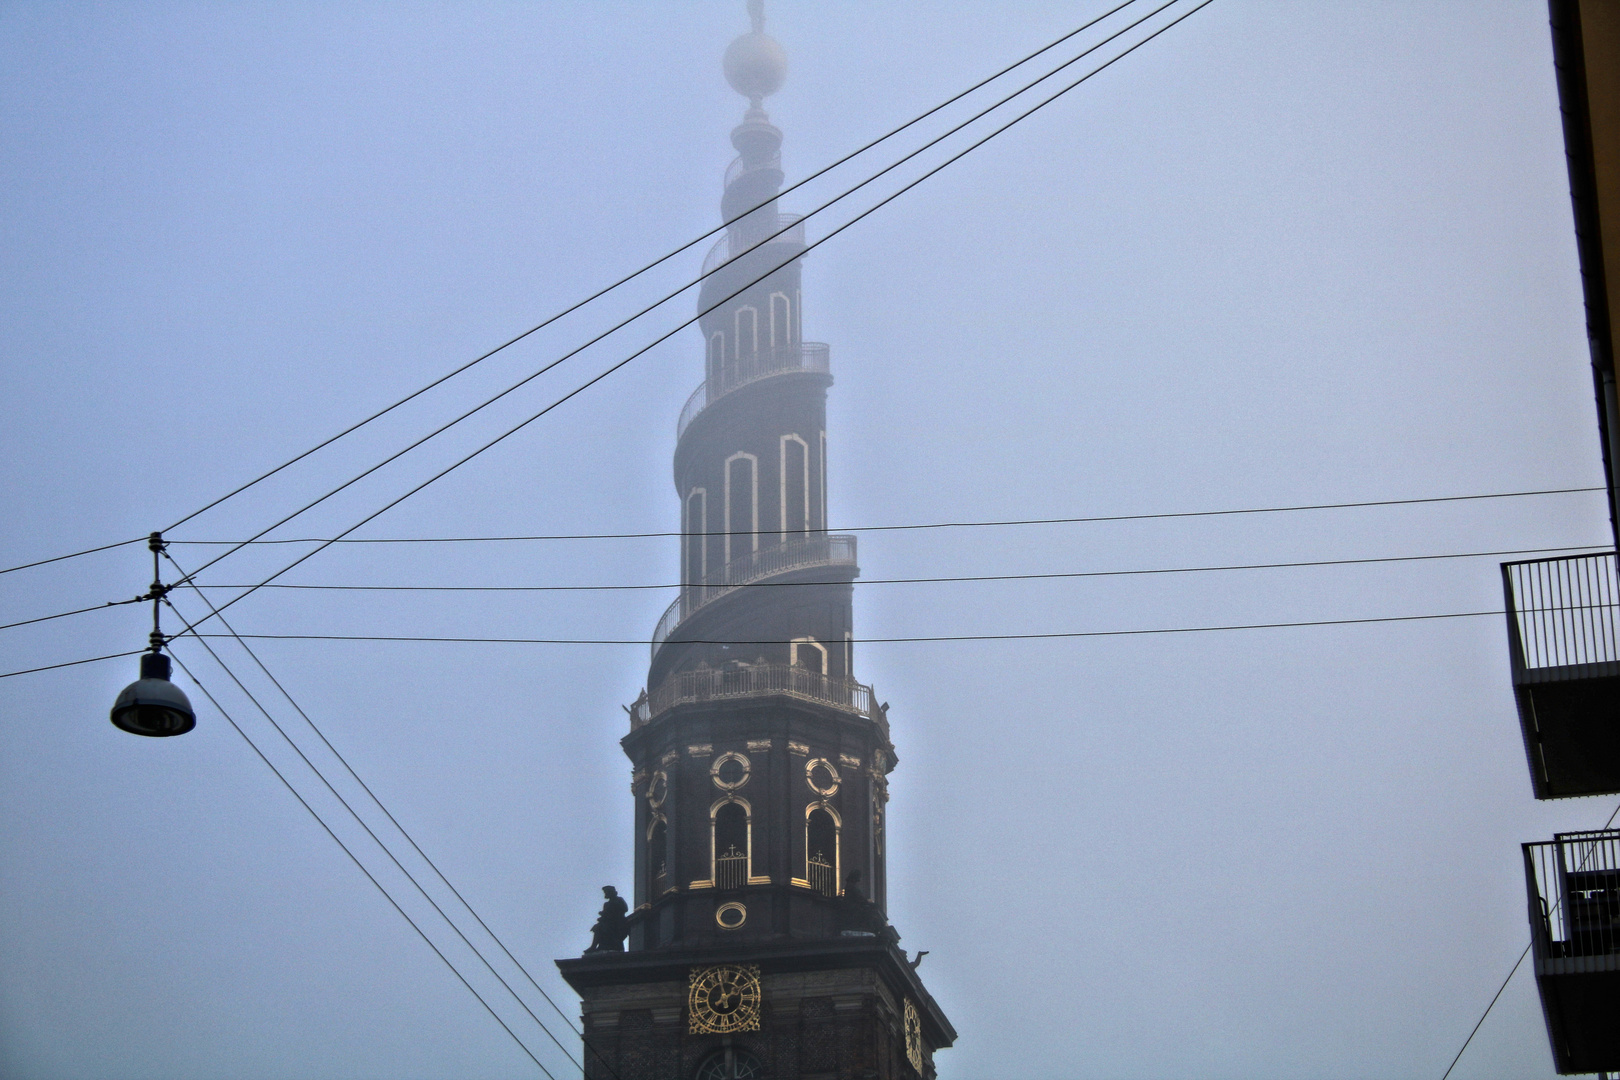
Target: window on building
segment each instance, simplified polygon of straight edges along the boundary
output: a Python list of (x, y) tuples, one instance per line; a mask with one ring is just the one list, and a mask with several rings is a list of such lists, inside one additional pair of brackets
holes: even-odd
[(748, 807), (743, 801), (732, 799), (717, 805), (712, 816), (712, 839), (715, 863), (713, 880), (717, 889), (735, 889), (745, 886), (750, 872), (750, 844)]
[(756, 1080), (765, 1076), (764, 1066), (760, 1059), (743, 1049), (728, 1047), (714, 1053), (700, 1064), (694, 1076), (695, 1080)]
[(663, 894), (668, 886), (667, 847), (667, 826), (663, 818), (655, 818), (649, 830), (647, 851), (649, 875), (648, 879), (651, 896), (655, 898)]
[(796, 434), (780, 436), (781, 531), (784, 541), (791, 534), (808, 532), (810, 515), (809, 474), (809, 453), (807, 444)]
[(707, 555), (706, 490), (702, 488), (694, 488), (688, 496), (686, 508), (686, 520), (684, 528), (685, 558), (684, 584), (691, 586), (701, 583), (707, 572)]
[(770, 338), (773, 349), (783, 349), (795, 343), (792, 331), (791, 305), (787, 295), (777, 292), (770, 296)]
[(736, 354), (739, 359), (746, 359), (757, 355), (759, 343), (759, 322), (757, 309), (750, 306), (744, 306), (737, 309), (735, 316), (736, 340)]
[(752, 454), (740, 453), (731, 456), (726, 463), (726, 477), (725, 554), (727, 562), (758, 549), (757, 460)]
[(827, 675), (828, 650), (813, 638), (796, 638), (790, 644), (790, 664), (813, 672), (820, 675)]
[(819, 497), (818, 501), (819, 515), (819, 528), (823, 531), (828, 530), (827, 501), (827, 442), (826, 431), (821, 431), (820, 436), (819, 473)]
[(829, 808), (817, 805), (808, 812), (806, 822), (806, 878), (811, 888), (827, 896), (838, 896), (839, 852), (839, 823)]
[(722, 374), (725, 358), (725, 336), (723, 331), (716, 331), (709, 336), (706, 360), (706, 377), (709, 381), (707, 396), (711, 400), (725, 391)]

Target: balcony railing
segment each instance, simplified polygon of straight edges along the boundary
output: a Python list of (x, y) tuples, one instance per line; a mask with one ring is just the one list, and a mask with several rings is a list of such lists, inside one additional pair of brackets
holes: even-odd
[(800, 344), (765, 350), (720, 365), (717, 381), (700, 383), (681, 411), (677, 427), (677, 442), (699, 412), (729, 393), (764, 378), (791, 372), (827, 373), (830, 369), (830, 351), (827, 343), (805, 342)]
[(1620, 1024), (1615, 1023), (1614, 1008), (1620, 993), (1620, 830), (1559, 834), (1552, 842), (1523, 845), (1535, 972), (1557, 1070), (1561, 1074), (1620, 1070)]
[(629, 710), (633, 729), (643, 726), (675, 705), (762, 696), (781, 695), (832, 706), (886, 724), (880, 710), (874, 710), (872, 687), (851, 681), (831, 678), (809, 669), (785, 664), (752, 664), (733, 667), (677, 672), (649, 695), (643, 695)]
[(1568, 973), (1591, 970), (1620, 970), (1620, 829), (1591, 832), (1558, 834), (1553, 842), (1523, 844), (1533, 930), (1538, 938), (1538, 971), (1552, 961), (1569, 958), (1574, 963), (1554, 966)]
[(774, 227), (766, 226), (756, 235), (755, 230), (742, 228), (742, 223), (748, 220), (747, 216), (735, 220), (710, 249), (703, 262), (701, 274), (706, 276), (725, 264), (764, 243), (782, 243), (804, 246), (804, 233), (803, 215), (778, 213)]
[(758, 169), (773, 169), (780, 170), (781, 164), (780, 152), (771, 154), (767, 159), (749, 165), (742, 156), (735, 157), (726, 170), (724, 180), (724, 186), (729, 187), (732, 182), (744, 173)]
[(734, 559), (701, 580), (684, 586), (681, 594), (668, 607), (656, 626), (651, 644), (653, 655), (681, 623), (706, 605), (736, 589), (776, 574), (817, 566), (853, 566), (856, 562), (856, 538), (851, 535), (830, 535), (817, 533), (761, 548)]
[(835, 875), (835, 869), (822, 852), (818, 851), (811, 855), (807, 861), (810, 887), (825, 896), (832, 897), (837, 896), (837, 885)]
[(1550, 681), (1557, 677), (1550, 669), (1620, 662), (1620, 592), (1614, 552), (1503, 564), (1503, 572), (1517, 681)]
[(1544, 799), (1620, 792), (1620, 587), (1614, 553), (1602, 553), (1502, 564), (1512, 676), (1535, 796)]
[(715, 888), (722, 890), (743, 888), (746, 883), (748, 875), (748, 858), (745, 852), (739, 850), (735, 845), (731, 845), (725, 852), (716, 858), (715, 879)]

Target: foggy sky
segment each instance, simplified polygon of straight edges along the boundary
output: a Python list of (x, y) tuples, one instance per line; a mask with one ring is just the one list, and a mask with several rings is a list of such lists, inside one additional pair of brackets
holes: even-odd
[[(1226, 509), (1578, 487), (1602, 483), (1544, 3), (1304, 4), (1222, 0), (812, 253), (805, 262), (805, 338), (831, 343), (829, 448), (832, 527)], [(4, 327), (4, 566), (146, 534), (716, 224), (722, 175), (744, 103), (721, 80), (719, 53), (747, 25), (741, 2), (686, 3), (6, 5), (0, 12), (0, 322)], [(937, 1057), (941, 1078), (1439, 1078), (1527, 940), (1518, 843), (1604, 822), (1609, 801), (1533, 802), (1514, 713), (1502, 619), (1474, 619), (1069, 640), (857, 645), (855, 674), (893, 707), (889, 914), (961, 1039)], [(181, 740), (136, 740), (107, 724), (111, 697), (136, 674), (133, 657), (0, 681), (0, 1073), (17, 1078), (524, 1077), (533, 1066), (187, 679), (199, 728)], [(566, 1012), (577, 1008), (550, 962), (584, 949), (602, 883), (630, 884), (632, 806), (619, 738), (646, 669), (647, 647), (262, 642), (265, 662)], [(1599, 494), (1466, 503), (1127, 523), (863, 534), (866, 579), (1152, 568), (1601, 545), (1610, 534)], [(867, 637), (1142, 629), (1491, 611), (1501, 606), (1497, 558), (1048, 582), (856, 586), (856, 634)], [(687, 330), (366, 528), (372, 537), (646, 532), (678, 526), (669, 470), (677, 412), (702, 375), (700, 335)], [(767, 27), (790, 57), (788, 84), (769, 102), (790, 183), (1105, 9), (1100, 3), (773, 3)], [(671, 591), (351, 594), (265, 590), (228, 612), (238, 631), (646, 639)], [(631, 289), (534, 337), (314, 459), (170, 534), (175, 541), (241, 539), (697, 273), (702, 244)], [(676, 540), (331, 548), (285, 582), (402, 585), (654, 585), (678, 580)], [(323, 537), (347, 526), (692, 313), (690, 294), (277, 533)], [(0, 578), (0, 622), (133, 597), (151, 580), (148, 552), (133, 546)], [(131, 605), (3, 632), (6, 671), (143, 647), (149, 614)], [(1553, 1076), (1528, 967), (1516, 976), (1453, 1077)], [(193, 641), (174, 649), (325, 815), (334, 805)], [(229, 559), (206, 576), (216, 586), (257, 582), (302, 549), (269, 547)], [(867, 172), (844, 170), (783, 200), (802, 213)], [(250, 660), (214, 643), (258, 696)], [(529, 1045), (561, 1076), (562, 1057), (537, 1033)], [(821, 237), (872, 198), (808, 226)], [(175, 545), (182, 566), (223, 549)]]

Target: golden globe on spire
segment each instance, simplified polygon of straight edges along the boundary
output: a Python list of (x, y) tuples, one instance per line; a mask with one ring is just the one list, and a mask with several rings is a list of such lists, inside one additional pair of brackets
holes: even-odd
[(749, 0), (748, 8), (752, 24), (751, 30), (735, 39), (726, 49), (723, 60), (723, 70), (729, 85), (738, 93), (749, 99), (751, 109), (759, 109), (764, 98), (779, 90), (785, 79), (787, 64), (785, 53), (779, 43), (764, 33), (763, 0)]

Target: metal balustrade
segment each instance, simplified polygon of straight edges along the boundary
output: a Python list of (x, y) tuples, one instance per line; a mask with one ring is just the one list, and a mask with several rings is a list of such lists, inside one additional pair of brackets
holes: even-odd
[(702, 266), (701, 275), (706, 277), (725, 264), (765, 243), (779, 243), (803, 246), (805, 242), (803, 215), (780, 213), (776, 215), (775, 227), (763, 226), (756, 230), (742, 228), (741, 223), (748, 220), (751, 214), (732, 222), (707, 253)]
[(1616, 559), (1612, 552), (1502, 564), (1516, 676), (1544, 669), (1620, 662), (1620, 635), (1617, 631), (1617, 613), (1620, 609), (1620, 590), (1617, 586)]
[(723, 186), (729, 187), (732, 182), (746, 172), (754, 171), (760, 169), (774, 169), (780, 172), (781, 166), (780, 151), (771, 154), (766, 158), (751, 165), (740, 155), (731, 162), (725, 173)]
[(720, 890), (744, 888), (748, 875), (748, 856), (733, 844), (722, 854), (716, 858), (715, 877), (715, 887)]
[(673, 674), (650, 694), (645, 694), (629, 709), (632, 728), (642, 727), (672, 707), (681, 704), (773, 695), (781, 695), (827, 705), (877, 721), (886, 730), (887, 722), (881, 710), (874, 708), (872, 687), (848, 680), (834, 679), (809, 669), (787, 664), (740, 664), (716, 669), (703, 668)]
[(1620, 1070), (1620, 1025), (1614, 1021), (1620, 1004), (1620, 829), (1558, 834), (1552, 842), (1523, 844), (1523, 851), (1536, 978), (1558, 1073), (1564, 1074)]
[(835, 869), (822, 852), (817, 852), (812, 854), (807, 861), (810, 887), (825, 896), (832, 897), (837, 896), (837, 884), (835, 878)]
[(677, 426), (677, 442), (700, 412), (729, 393), (764, 378), (791, 372), (827, 373), (830, 369), (830, 349), (826, 343), (805, 342), (795, 345), (768, 349), (721, 364), (718, 380), (700, 383), (681, 410)]
[(1535, 797), (1545, 799), (1620, 792), (1620, 586), (1613, 552), (1502, 564), (1512, 678)]
[(817, 533), (761, 548), (734, 559), (700, 581), (683, 586), (682, 592), (665, 611), (655, 628), (651, 644), (653, 657), (679, 624), (708, 604), (740, 587), (773, 575), (799, 569), (820, 566), (853, 566), (856, 562), (856, 537), (849, 535), (830, 535)]

